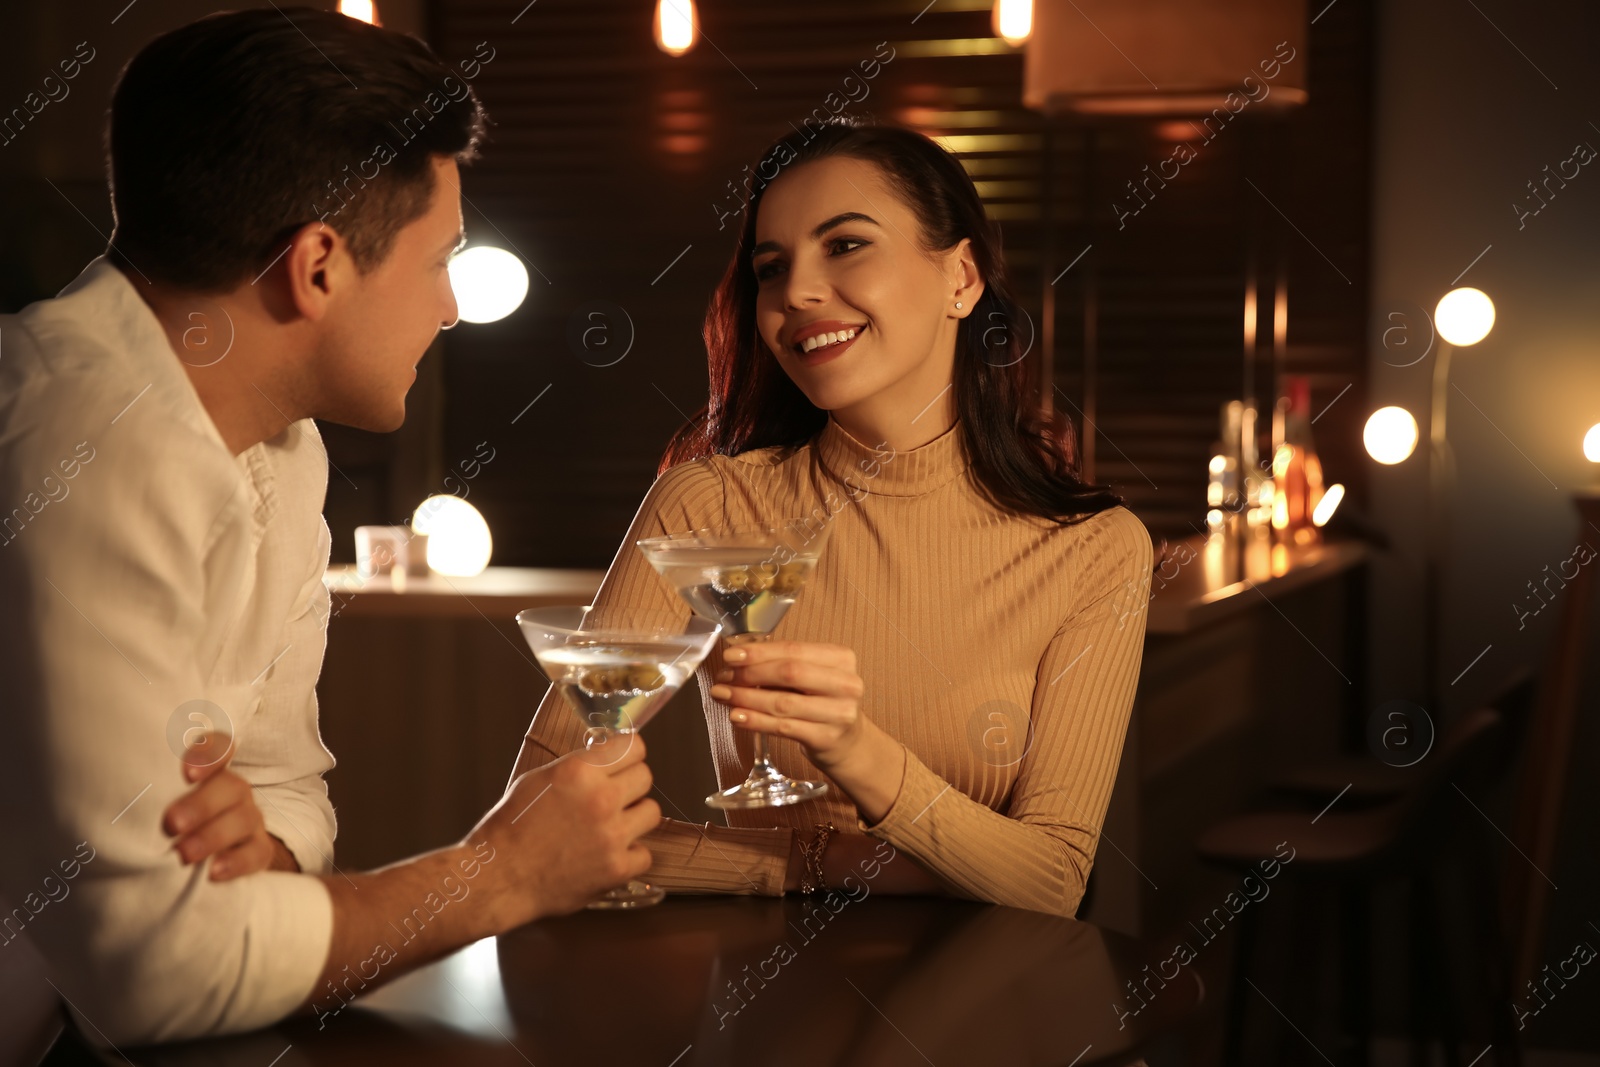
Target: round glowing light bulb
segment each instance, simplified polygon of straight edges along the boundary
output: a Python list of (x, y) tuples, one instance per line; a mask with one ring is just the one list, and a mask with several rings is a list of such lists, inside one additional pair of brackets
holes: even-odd
[(1418, 428), (1415, 419), (1406, 409), (1396, 406), (1388, 406), (1379, 409), (1370, 416), (1365, 425), (1363, 435), (1364, 444), (1370, 456), (1378, 462), (1390, 465), (1400, 463), (1411, 455), (1418, 441)]
[(449, 261), (449, 275), (461, 320), (474, 323), (494, 322), (507, 316), (517, 309), (525, 298), (529, 287), (528, 271), (519, 258), (510, 252), (490, 246), (476, 246), (463, 251)]
[(1001, 37), (1009, 46), (1016, 47), (1025, 43), (1031, 35), (1033, 14), (1033, 0), (995, 0), (992, 16), (993, 29), (996, 36)]
[(1435, 313), (1435, 321), (1440, 335), (1448, 342), (1459, 347), (1476, 344), (1490, 332), (1495, 320), (1494, 304), (1483, 291), (1470, 287), (1461, 287), (1448, 292), (1438, 303)]
[(450, 576), (469, 577), (481, 573), (487, 566), (492, 554), (492, 540), (488, 526), (480, 512), (468, 502), (454, 495), (435, 495), (426, 499), (416, 510), (410, 523), (414, 532), (428, 535), (427, 559), (431, 571)]
[(658, 0), (653, 21), (655, 42), (662, 51), (674, 57), (683, 55), (694, 47), (698, 37), (698, 14), (693, 0)]
[(1597, 423), (1588, 430), (1584, 438), (1583, 449), (1585, 457), (1591, 462), (1600, 463), (1600, 423)]

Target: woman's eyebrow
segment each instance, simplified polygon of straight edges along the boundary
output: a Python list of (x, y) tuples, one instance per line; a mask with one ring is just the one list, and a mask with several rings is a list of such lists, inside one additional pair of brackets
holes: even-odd
[[(848, 222), (864, 222), (879, 226), (876, 220), (863, 213), (851, 211), (838, 214), (822, 222), (811, 231), (810, 237), (816, 240), (831, 229)], [(768, 252), (781, 251), (781, 247), (777, 242), (767, 241), (757, 244), (752, 250), (752, 257)]]

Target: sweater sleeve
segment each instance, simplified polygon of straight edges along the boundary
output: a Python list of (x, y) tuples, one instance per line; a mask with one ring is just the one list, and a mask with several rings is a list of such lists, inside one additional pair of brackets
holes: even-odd
[[(594, 617), (600, 622), (610, 619), (629, 625), (684, 625), (693, 612), (636, 547), (637, 540), (715, 526), (727, 522), (724, 483), (712, 460), (701, 460), (672, 467), (657, 479), (644, 499), (596, 595)], [(655, 859), (648, 876), (655, 885), (677, 892), (782, 895), (793, 831), (788, 828), (735, 828), (665, 819), (643, 840)], [(541, 701), (525, 738), (525, 753), (518, 767), (525, 770), (583, 746), (584, 726), (551, 685)]]
[(860, 821), (858, 828), (907, 852), (960, 893), (984, 901), (1069, 916), (1075, 914), (1083, 894), (1116, 775), (1141, 666), (1153, 550), (1147, 531), (1132, 513), (1120, 507), (1093, 521), (1104, 524), (1087, 542), (1080, 583), (1089, 592), (1052, 638), (1038, 667), (1030, 714), (1030, 732), (1010, 799), (1003, 811), (993, 810), (956, 790), (908, 750), (901, 792), (885, 816), (873, 826)]

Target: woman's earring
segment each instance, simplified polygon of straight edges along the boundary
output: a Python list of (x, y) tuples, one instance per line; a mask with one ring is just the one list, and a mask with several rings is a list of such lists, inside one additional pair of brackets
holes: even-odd
[(963, 308), (963, 303), (959, 301), (955, 303), (955, 307), (958, 311)]

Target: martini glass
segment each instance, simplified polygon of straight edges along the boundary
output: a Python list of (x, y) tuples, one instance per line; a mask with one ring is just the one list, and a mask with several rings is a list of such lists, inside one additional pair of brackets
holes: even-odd
[[(515, 618), (531, 650), (566, 702), (588, 727), (585, 733), (586, 759), (600, 765), (613, 763), (627, 753), (635, 733), (667, 703), (708, 654), (722, 628), (714, 622), (695, 617), (685, 626), (657, 628), (599, 625), (592, 606), (568, 606), (522, 610)], [(588, 908), (634, 908), (659, 903), (665, 892), (638, 879), (600, 895)]]
[[(719, 623), (729, 644), (767, 641), (812, 575), (832, 528), (831, 523), (798, 518), (773, 522), (707, 530), (637, 541), (642, 553), (702, 619)], [(744, 783), (705, 798), (708, 805), (720, 809), (749, 809), (792, 805), (821, 796), (829, 788), (825, 782), (799, 781), (782, 774), (770, 761), (766, 734), (757, 733), (754, 742), (755, 762)]]

